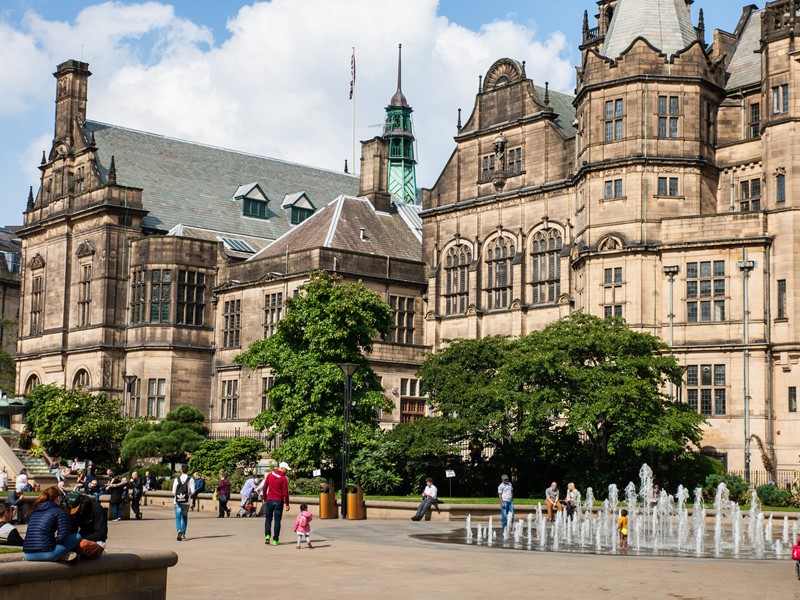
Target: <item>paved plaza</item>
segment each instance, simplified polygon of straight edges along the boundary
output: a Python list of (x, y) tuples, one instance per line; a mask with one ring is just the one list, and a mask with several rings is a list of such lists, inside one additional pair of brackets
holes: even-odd
[(368, 520), (364, 521), (314, 520), (312, 526), (313, 549), (296, 549), (292, 527), (298, 505), (284, 517), (281, 546), (263, 545), (263, 519), (216, 518), (215, 514), (190, 513), (187, 540), (177, 542), (173, 514), (169, 509), (146, 507), (144, 521), (109, 522), (111, 553), (154, 549), (175, 551), (180, 556), (176, 567), (169, 569), (169, 600), (195, 600), (209, 598), (287, 598), (408, 599), (535, 598), (582, 599), (612, 596), (617, 599), (720, 600), (761, 598), (767, 600), (800, 600), (800, 587), (792, 561), (685, 559), (563, 554), (435, 543), (414, 537), (418, 533), (449, 532), (462, 527), (459, 523)]

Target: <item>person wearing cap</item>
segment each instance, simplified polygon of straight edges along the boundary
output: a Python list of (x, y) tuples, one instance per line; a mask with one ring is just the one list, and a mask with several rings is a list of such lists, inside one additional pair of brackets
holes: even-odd
[(287, 462), (281, 462), (278, 467), (266, 476), (262, 490), (264, 501), (266, 519), (265, 523), (265, 544), (279, 545), (279, 540), (283, 510), (284, 505), (286, 510), (290, 510), (290, 501), (286, 473), (291, 470)]
[(98, 558), (106, 548), (108, 532), (108, 520), (106, 510), (92, 497), (74, 491), (67, 494), (64, 500), (64, 509), (69, 517), (72, 527), (77, 530), (82, 538), (76, 550), (79, 555), (89, 558)]
[(510, 516), (510, 521), (513, 521), (514, 510), (513, 501), (513, 485), (510, 483), (508, 475), (504, 474), (501, 477), (501, 482), (498, 488), (498, 496), (500, 501), (501, 513), (501, 525), (505, 529), (509, 522), (509, 514)]

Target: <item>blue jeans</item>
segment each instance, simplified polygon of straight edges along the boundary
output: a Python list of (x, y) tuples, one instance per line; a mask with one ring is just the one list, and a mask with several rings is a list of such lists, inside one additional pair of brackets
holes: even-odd
[(508, 515), (511, 514), (511, 518), (513, 519), (514, 508), (513, 504), (513, 500), (501, 502), (501, 524), (504, 529), (507, 525), (508, 519)]
[(63, 544), (57, 544), (53, 550), (48, 552), (42, 552), (24, 553), (25, 560), (30, 561), (57, 561), (64, 557), (66, 554), (77, 546), (81, 538), (80, 534), (76, 532), (68, 536), (65, 540)]
[(112, 504), (113, 513), (113, 517), (116, 521), (116, 519), (121, 519), (121, 515), (120, 504)]
[(178, 504), (174, 504), (175, 517), (176, 531), (183, 533), (185, 535), (187, 527), (189, 504)]
[(265, 536), (270, 536), (273, 519), (274, 516), (274, 528), (272, 528), (272, 540), (279, 540), (282, 519), (284, 507), (283, 501), (277, 500), (268, 500), (264, 502), (266, 519), (265, 520)]

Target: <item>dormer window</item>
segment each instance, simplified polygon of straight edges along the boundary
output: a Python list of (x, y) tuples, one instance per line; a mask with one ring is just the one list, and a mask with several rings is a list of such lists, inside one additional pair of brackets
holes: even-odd
[(245, 216), (266, 219), (268, 216), (268, 203), (264, 201), (246, 198), (245, 197), (243, 204), (243, 215)]
[(315, 207), (305, 192), (298, 192), (298, 193), (286, 195), (280, 207), (289, 211), (289, 220), (292, 225), (298, 225), (313, 215), (315, 211)]
[(249, 184), (239, 186), (233, 196), (233, 200), (238, 204), (243, 216), (252, 218), (269, 219), (269, 199), (256, 181)]
[(313, 210), (305, 208), (297, 207), (291, 207), (291, 223), (294, 225), (301, 223), (313, 214)]

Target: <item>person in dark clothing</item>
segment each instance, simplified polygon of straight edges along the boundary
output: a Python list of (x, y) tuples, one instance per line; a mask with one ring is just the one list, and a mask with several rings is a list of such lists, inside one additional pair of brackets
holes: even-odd
[(11, 509), (6, 503), (0, 503), (0, 546), (23, 546), (23, 539), (14, 525), (10, 523)]
[(12, 489), (8, 494), (5, 502), (11, 509), (10, 521), (14, 524), (24, 524), (25, 520), (24, 500), (24, 492), (17, 492)]
[(75, 560), (78, 555), (73, 551), (78, 545), (81, 538), (78, 532), (71, 533), (69, 520), (66, 514), (57, 503), (60, 497), (57, 487), (50, 487), (40, 494), (33, 506), (33, 511), (30, 517), (23, 546), (24, 558), (29, 561), (42, 561)]
[(195, 490), (191, 497), (192, 501), (190, 508), (193, 511), (197, 505), (198, 501), (198, 494), (205, 492), (205, 480), (197, 470), (193, 474), (193, 478), (195, 482)]
[(129, 496), (131, 503), (131, 509), (134, 513), (137, 520), (142, 519), (142, 514), (140, 508), (140, 504), (143, 494), (144, 484), (143, 479), (139, 476), (138, 472), (135, 471), (131, 473), (131, 477), (128, 484)]
[(146, 471), (144, 481), (144, 491), (155, 491), (160, 489), (157, 477), (149, 471)]
[(118, 521), (122, 520), (121, 511), (121, 507), (123, 500), (123, 493), (127, 484), (127, 478), (121, 478), (113, 472), (109, 472), (109, 480), (105, 490), (109, 495), (109, 503), (112, 508), (114, 517), (114, 521)]
[(73, 530), (77, 530), (81, 538), (77, 551), (79, 555), (90, 558), (98, 558), (106, 548), (108, 534), (107, 511), (91, 496), (86, 496), (78, 492), (70, 492), (66, 497), (64, 503), (66, 512), (69, 516), (71, 526)]
[(220, 480), (216, 488), (217, 498), (219, 505), (219, 511), (218, 518), (226, 517), (230, 517), (230, 510), (227, 506), (231, 491), (230, 483), (225, 472), (220, 473)]

